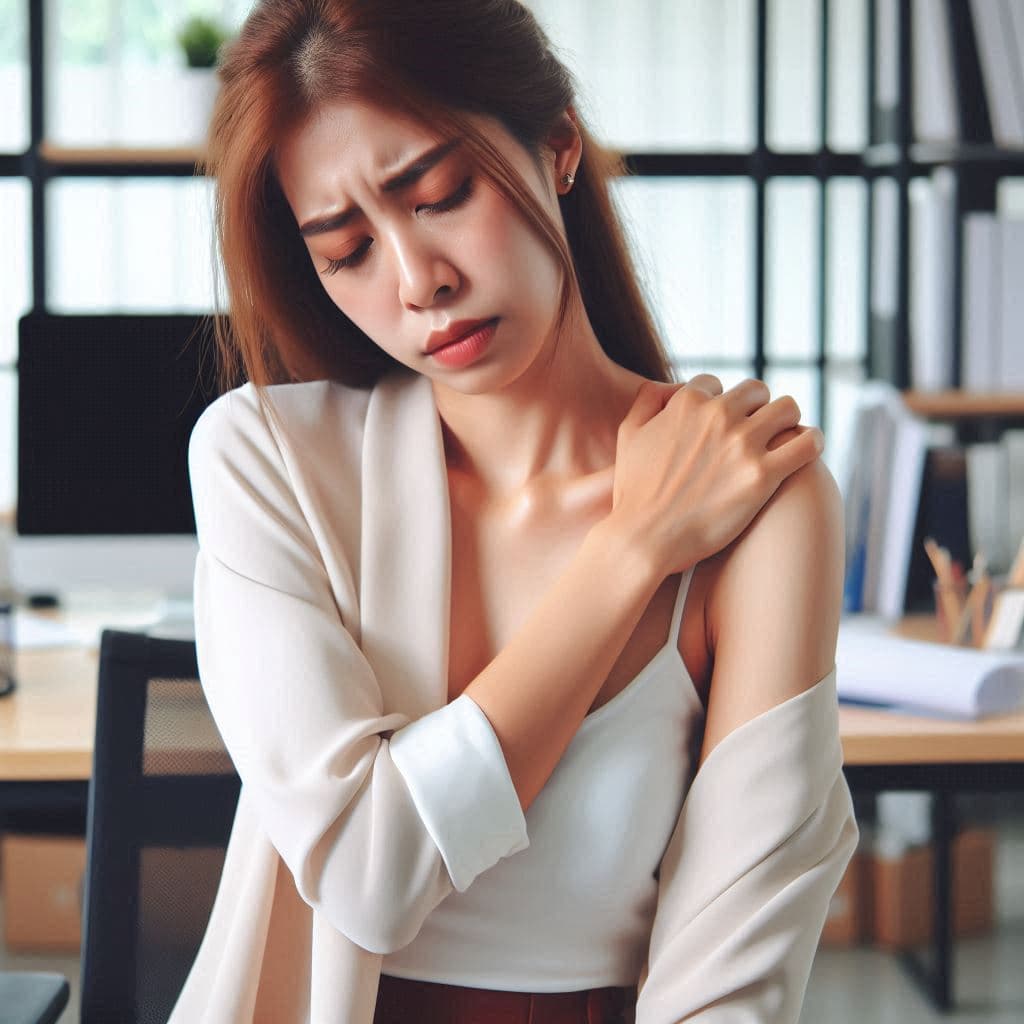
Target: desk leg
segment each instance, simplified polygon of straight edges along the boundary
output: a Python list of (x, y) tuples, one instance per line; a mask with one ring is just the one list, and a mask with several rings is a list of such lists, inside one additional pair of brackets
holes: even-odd
[(933, 923), (931, 964), (923, 963), (915, 950), (905, 950), (901, 958), (906, 970), (930, 997), (933, 1005), (939, 1012), (949, 1012), (954, 1006), (953, 977), (952, 866), (951, 861), (952, 844), (955, 833), (953, 793), (946, 788), (932, 791), (933, 893)]
[(949, 790), (943, 789), (932, 793), (932, 825), (934, 849), (934, 900), (935, 910), (933, 927), (934, 963), (933, 991), (937, 1007), (945, 1012), (953, 1006), (953, 976), (952, 866), (951, 861), (952, 844), (955, 833), (953, 795)]

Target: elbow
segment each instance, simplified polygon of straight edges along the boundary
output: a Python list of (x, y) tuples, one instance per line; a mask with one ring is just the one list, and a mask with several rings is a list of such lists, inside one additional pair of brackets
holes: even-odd
[(387, 955), (406, 947), (418, 934), (429, 911), (396, 899), (394, 893), (364, 893), (360, 895), (348, 893), (343, 904), (334, 899), (309, 899), (303, 894), (305, 901), (332, 927), (358, 946), (372, 953)]
[(428, 915), (455, 888), (432, 842), (396, 841), (401, 837), (367, 835), (365, 844), (351, 845), (344, 842), (344, 828), (336, 825), (298, 862), (294, 876), (299, 895), (323, 919), (357, 945), (373, 953), (390, 954), (406, 946), (416, 937)]

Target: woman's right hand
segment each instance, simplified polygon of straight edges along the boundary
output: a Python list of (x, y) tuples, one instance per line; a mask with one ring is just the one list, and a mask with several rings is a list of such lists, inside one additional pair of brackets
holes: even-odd
[(641, 549), (663, 576), (680, 572), (723, 549), (744, 530), (786, 477), (820, 456), (824, 441), (820, 429), (798, 426), (800, 408), (789, 394), (772, 401), (765, 382), (748, 378), (723, 393), (719, 378), (703, 374), (684, 384), (645, 381), (618, 431), (613, 487), (613, 508), (607, 521)]

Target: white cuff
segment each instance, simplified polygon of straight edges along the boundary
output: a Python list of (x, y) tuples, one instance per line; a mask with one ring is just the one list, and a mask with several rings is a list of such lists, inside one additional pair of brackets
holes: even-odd
[(478, 875), (504, 858), (529, 847), (525, 818), (499, 742), (486, 715), (472, 699), (464, 693), (451, 702), (394, 732), (389, 742), (392, 760), (404, 779), (427, 830), (438, 848), (457, 891), (464, 892)]

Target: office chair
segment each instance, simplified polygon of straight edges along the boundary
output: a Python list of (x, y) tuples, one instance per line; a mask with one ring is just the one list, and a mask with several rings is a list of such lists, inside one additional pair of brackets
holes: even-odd
[(83, 915), (81, 977), (81, 1024), (166, 1024), (204, 934), (219, 882), (241, 783), (211, 717), (199, 683), (194, 641), (107, 629), (101, 633), (94, 760), (89, 789), (86, 831), (87, 860)]
[(70, 991), (68, 980), (62, 974), (38, 971), (26, 972), (0, 971), (0, 1024), (56, 1024), (68, 1002)]

